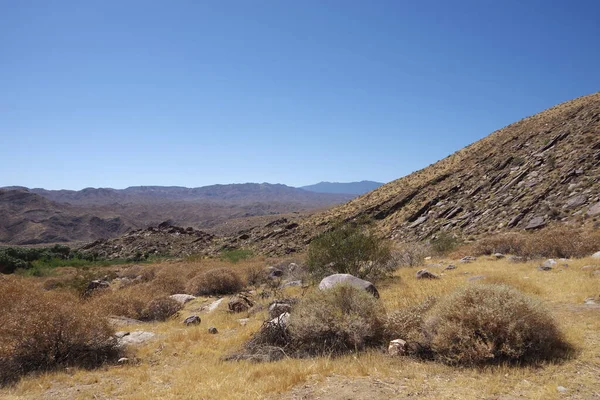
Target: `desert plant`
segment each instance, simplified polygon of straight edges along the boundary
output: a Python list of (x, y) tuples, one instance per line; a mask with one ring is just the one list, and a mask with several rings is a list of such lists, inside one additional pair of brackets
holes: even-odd
[(293, 350), (299, 354), (317, 355), (326, 354), (338, 354), (360, 350), (370, 346), (376, 346), (381, 344), (384, 337), (385, 311), (381, 304), (371, 295), (365, 291), (354, 287), (343, 285), (339, 285), (331, 289), (323, 291), (316, 291), (308, 295), (299, 302), (290, 318), (289, 329)]
[(527, 296), (507, 285), (485, 285), (481, 284), (464, 287), (440, 300), (431, 310), (423, 326), (425, 342), (437, 359), (450, 364), (470, 365), (491, 362), (515, 361), (526, 362), (557, 357), (569, 350), (569, 346), (564, 339), (553, 318), (538, 300)]
[(217, 295), (232, 294), (238, 292), (243, 289), (243, 283), (241, 279), (235, 271), (229, 268), (217, 268), (209, 270), (198, 275), (190, 280), (187, 285), (187, 292), (197, 296), (202, 295), (206, 296), (213, 295)]
[(154, 299), (150, 301), (143, 311), (141, 316), (141, 320), (148, 321), (164, 321), (176, 314), (182, 307), (180, 303), (173, 299), (169, 297), (159, 297), (161, 298)]
[(147, 306), (154, 296), (154, 293), (150, 292), (147, 287), (140, 285), (136, 285), (121, 289), (117, 291), (110, 291), (94, 293), (88, 301), (89, 305), (99, 310), (106, 315), (121, 316), (136, 319), (141, 319)]
[(432, 251), (430, 247), (424, 243), (414, 242), (398, 244), (392, 252), (392, 256), (399, 267), (411, 267), (421, 265), (423, 264), (424, 260)]
[(448, 253), (454, 249), (459, 245), (460, 241), (457, 237), (450, 234), (446, 232), (441, 232), (429, 241), (432, 249), (436, 254), (440, 255), (444, 255)]
[[(422, 329), (423, 323), (426, 318), (429, 311), (437, 301), (436, 297), (430, 297), (420, 304), (408, 307), (389, 313), (387, 317), (385, 329), (385, 335), (387, 340), (402, 339), (408, 342), (420, 344), (423, 340), (423, 334)], [(415, 346), (418, 348), (421, 346)]]
[(397, 267), (392, 256), (390, 243), (386, 240), (380, 238), (367, 228), (356, 224), (349, 223), (337, 226), (333, 229), (318, 236), (309, 245), (307, 261), (308, 271), (315, 279), (319, 279), (331, 273), (347, 273), (362, 278), (375, 279), (388, 274)]
[(0, 280), (0, 338), (0, 384), (13, 381), (23, 374), (38, 370), (47, 370), (70, 365), (85, 367), (94, 367), (118, 356), (118, 351), (112, 330), (105, 318), (92, 307), (81, 303), (78, 297), (66, 292), (44, 291), (18, 280)]
[(226, 249), (222, 250), (220, 255), (221, 259), (234, 263), (236, 263), (242, 260), (247, 259), (253, 256), (253, 251), (246, 249)]

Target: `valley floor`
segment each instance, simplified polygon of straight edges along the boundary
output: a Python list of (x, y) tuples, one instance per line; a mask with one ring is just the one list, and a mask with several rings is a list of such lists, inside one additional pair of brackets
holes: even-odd
[[(225, 300), (212, 312), (205, 308), (216, 299), (200, 298), (188, 303), (178, 319), (160, 323), (148, 323), (119, 327), (118, 330), (142, 330), (157, 333), (156, 339), (131, 351), (130, 359), (138, 361), (123, 366), (108, 366), (92, 371), (73, 369), (26, 377), (14, 386), (0, 390), (0, 399), (243, 399), (480, 399), (510, 400), (517, 399), (600, 399), (600, 275), (581, 267), (600, 262), (593, 259), (568, 260), (551, 271), (537, 271), (538, 262), (516, 263), (482, 258), (467, 264), (456, 263), (457, 269), (441, 272), (451, 260), (432, 260), (440, 266), (428, 266), (430, 271), (442, 274), (442, 279), (425, 281), (415, 279), (416, 268), (403, 268), (395, 276), (379, 285), (380, 296), (388, 311), (418, 303), (428, 296), (448, 293), (457, 287), (478, 282), (501, 282), (509, 284), (526, 293), (542, 298), (554, 315), (569, 340), (577, 349), (577, 356), (566, 361), (526, 367), (500, 366), (481, 368), (458, 368), (428, 361), (389, 356), (381, 349), (337, 358), (289, 359), (271, 363), (252, 363), (244, 361), (221, 361), (223, 356), (236, 350), (258, 329), (266, 318), (266, 310), (251, 315), (227, 313)], [(202, 318), (201, 325), (187, 328), (180, 322), (191, 313), (198, 313)], [(301, 296), (301, 288), (290, 288), (283, 296)], [(206, 331), (211, 326), (218, 327), (219, 333), (213, 336)], [(585, 304), (586, 298), (595, 298), (595, 304)], [(249, 318), (245, 325), (239, 322), (240, 318)]]

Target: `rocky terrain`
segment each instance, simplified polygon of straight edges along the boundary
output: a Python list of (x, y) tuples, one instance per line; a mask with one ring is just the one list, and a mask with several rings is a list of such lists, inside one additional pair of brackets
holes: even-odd
[(600, 212), (600, 94), (596, 93), (561, 104), (499, 130), (438, 162), (339, 206), (293, 223), (283, 220), (244, 233), (230, 240), (229, 246), (257, 248), (270, 254), (282, 254), (301, 250), (317, 234), (327, 229), (338, 221), (347, 221), (363, 217), (373, 219), (382, 235), (398, 241), (415, 241), (427, 239), (444, 232), (470, 239), (490, 234), (515, 230), (536, 230), (557, 224), (586, 225), (595, 226)]
[(346, 201), (355, 196), (350, 194), (315, 193), (282, 185), (260, 184), (237, 184), (233, 185), (217, 185), (198, 188), (166, 187), (133, 187), (121, 190), (88, 188), (80, 191), (33, 189), (14, 187), (0, 189), (0, 243), (23, 245), (49, 243), (85, 242), (116, 237), (130, 230), (155, 226), (167, 220), (176, 225), (198, 228), (220, 235), (229, 235), (243, 229), (263, 225), (277, 218), (279, 214), (297, 213), (326, 207)]

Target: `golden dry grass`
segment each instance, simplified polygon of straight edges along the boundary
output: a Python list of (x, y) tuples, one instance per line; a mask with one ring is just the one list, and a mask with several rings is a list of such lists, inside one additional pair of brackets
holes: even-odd
[[(570, 342), (577, 348), (577, 356), (561, 363), (549, 363), (535, 367), (493, 366), (482, 368), (458, 368), (410, 358), (392, 358), (380, 351), (374, 350), (338, 358), (288, 359), (273, 363), (223, 362), (220, 357), (240, 348), (259, 328), (266, 315), (266, 311), (250, 315), (227, 313), (225, 301), (214, 313), (201, 313), (202, 325), (186, 328), (181, 323), (182, 318), (215, 299), (199, 298), (187, 304), (179, 319), (130, 327), (126, 330), (149, 330), (158, 334), (158, 338), (132, 352), (141, 360), (139, 364), (107, 367), (92, 371), (74, 369), (26, 377), (13, 387), (0, 390), (0, 397), (8, 399), (31, 399), (48, 398), (71, 399), (147, 399), (151, 398), (178, 399), (238, 399), (319, 398), (343, 398), (345, 385), (353, 385), (351, 398), (388, 399), (372, 390), (374, 382), (383, 382), (395, 391), (394, 398), (457, 399), (591, 399), (600, 397), (600, 308), (582, 304), (586, 298), (600, 295), (600, 276), (580, 267), (594, 263), (593, 259), (569, 260), (567, 268), (560, 267), (548, 272), (536, 271), (539, 261), (517, 264), (483, 258), (469, 264), (458, 264), (458, 269), (444, 272), (430, 268), (434, 272), (443, 274), (441, 280), (418, 281), (414, 277), (417, 267), (398, 270), (394, 277), (379, 284), (381, 300), (388, 311), (420, 303), (429, 296), (449, 293), (458, 287), (471, 284), (467, 279), (474, 276), (485, 276), (484, 282), (506, 283), (543, 300), (550, 309)], [(266, 264), (266, 260), (253, 260), (233, 267), (242, 269)], [(213, 261), (185, 267), (200, 270), (216, 267)], [(301, 288), (291, 288), (284, 296), (299, 296)], [(209, 326), (216, 326), (220, 333), (212, 336), (206, 331)], [(249, 322), (243, 327), (237, 320), (249, 316)], [(559, 393), (556, 386), (564, 386), (568, 392)], [(433, 260), (443, 265), (451, 260)], [(165, 263), (157, 268), (173, 266)]]

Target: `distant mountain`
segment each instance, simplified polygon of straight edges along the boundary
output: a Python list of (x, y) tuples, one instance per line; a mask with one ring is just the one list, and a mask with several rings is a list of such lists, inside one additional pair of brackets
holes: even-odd
[(347, 194), (361, 195), (376, 189), (384, 184), (383, 183), (363, 180), (359, 182), (350, 182), (346, 183), (332, 182), (320, 182), (316, 184), (300, 187), (300, 189), (318, 193)]
[[(123, 189), (101, 188), (88, 188), (78, 191), (66, 190), (29, 189), (22, 187), (12, 187), (0, 188), (0, 243), (13, 244), (28, 244), (82, 241), (88, 241), (120, 235), (128, 230), (153, 226), (168, 220), (180, 226), (197, 228), (220, 234), (233, 232), (239, 227), (250, 228), (255, 223), (267, 222), (282, 214), (295, 213), (325, 208), (346, 202), (356, 196), (349, 194), (316, 193), (279, 184), (256, 183), (216, 185), (195, 188), (152, 186), (140, 186)], [(260, 220), (253, 217), (265, 217)]]
[(292, 203), (299, 206), (312, 208), (328, 206), (345, 202), (353, 198), (351, 194), (341, 192), (335, 193), (309, 191), (280, 184), (258, 183), (246, 183), (242, 184), (235, 184), (215, 185), (192, 188), (173, 186), (136, 186), (123, 189), (101, 188), (87, 188), (78, 191), (70, 190), (49, 190), (36, 188), (29, 191), (40, 195), (50, 200), (61, 203), (68, 203), (74, 205), (104, 205), (117, 204), (124, 205), (134, 203), (138, 204), (161, 203), (177, 201), (194, 202), (214, 202), (241, 205), (253, 203)]

